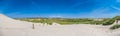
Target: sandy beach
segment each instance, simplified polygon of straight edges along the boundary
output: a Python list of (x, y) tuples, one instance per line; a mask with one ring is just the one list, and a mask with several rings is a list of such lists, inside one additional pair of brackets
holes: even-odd
[[(12, 19), (2, 14), (0, 14), (0, 36), (119, 36), (120, 35), (119, 31), (120, 33), (120, 30), (118, 29), (113, 31), (109, 30), (109, 26), (95, 25), (84, 24), (70, 25), (61, 25), (59, 24), (47, 25), (44, 24), (43, 26), (43, 23), (34, 23), (22, 21)], [(34, 25), (34, 30), (33, 27), (33, 23)]]

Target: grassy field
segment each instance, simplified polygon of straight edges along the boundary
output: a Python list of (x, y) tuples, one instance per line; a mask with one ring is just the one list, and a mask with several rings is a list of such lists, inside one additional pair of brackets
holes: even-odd
[(100, 21), (94, 20), (95, 19), (85, 18), (19, 18), (18, 20), (26, 21), (30, 22), (41, 23), (45, 23), (52, 24), (54, 22), (64, 25), (69, 24), (93, 24), (98, 25), (103, 23), (109, 19), (104, 19)]
[[(109, 25), (110, 25), (114, 23), (116, 19), (117, 20), (120, 20), (120, 16), (115, 16), (117, 17), (109, 18), (100, 18), (103, 20), (97, 20), (99, 19), (95, 20), (97, 19), (85, 18), (17, 18), (17, 20), (28, 21), (28, 22), (41, 23), (48, 23), (50, 25), (54, 22), (58, 23), (62, 25), (76, 24), (86, 24), (99, 25), (106, 25), (104, 26)], [(112, 30), (120, 28), (120, 25), (115, 25), (110, 28), (111, 30), (112, 28)]]

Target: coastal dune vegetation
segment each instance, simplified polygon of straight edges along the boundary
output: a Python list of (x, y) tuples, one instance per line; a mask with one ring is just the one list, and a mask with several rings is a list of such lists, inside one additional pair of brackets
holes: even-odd
[[(26, 21), (36, 23), (46, 23), (50, 25), (52, 25), (53, 22), (58, 23), (62, 25), (66, 25), (75, 24), (85, 24), (98, 25), (104, 25), (104, 26), (108, 25), (112, 25), (115, 21), (116, 20), (120, 20), (120, 16), (115, 16), (117, 17), (109, 18), (101, 18), (97, 19), (99, 18), (15, 18), (18, 20)], [(113, 29), (111, 30), (116, 29), (120, 28), (120, 26), (118, 25), (114, 25), (109, 29)], [(98, 20), (100, 19), (101, 19), (102, 20)]]
[(96, 20), (89, 18), (19, 18), (18, 20), (26, 21), (30, 22), (39, 23), (45, 23), (52, 24), (54, 22), (58, 23), (62, 25), (77, 24), (89, 24), (98, 25), (102, 24), (106, 21), (110, 19), (101, 18), (103, 19), (99, 21), (100, 20)]

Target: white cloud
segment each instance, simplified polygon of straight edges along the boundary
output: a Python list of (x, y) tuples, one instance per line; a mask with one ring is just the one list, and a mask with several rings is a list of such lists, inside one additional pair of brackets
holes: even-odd
[[(109, 7), (106, 8), (102, 8), (91, 11), (92, 12), (88, 15), (91, 17), (102, 18), (104, 18), (113, 17), (117, 15), (119, 15), (120, 12), (118, 11), (116, 11), (112, 9)], [(120, 9), (116, 8), (118, 10), (120, 10)], [(114, 6), (114, 8), (115, 8), (115, 7)]]
[(120, 0), (117, 0), (117, 2), (120, 2)]
[(51, 15), (47, 17), (54, 18), (62, 18), (64, 16), (60, 15)]
[(113, 8), (120, 11), (120, 8), (116, 7), (117, 6), (112, 6), (112, 8)]
[(90, 14), (98, 14), (106, 12), (106, 11), (110, 9), (104, 8), (100, 8), (92, 11), (91, 10), (92, 13)]

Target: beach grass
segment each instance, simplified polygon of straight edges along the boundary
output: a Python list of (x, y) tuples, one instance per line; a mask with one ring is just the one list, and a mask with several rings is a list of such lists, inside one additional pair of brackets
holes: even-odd
[(54, 22), (64, 25), (71, 24), (90, 24), (99, 25), (103, 23), (105, 21), (109, 19), (104, 19), (101, 21), (95, 21), (94, 19), (86, 18), (21, 18), (23, 19), (19, 19), (19, 20), (31, 22), (38, 23), (45, 23), (52, 24)]

